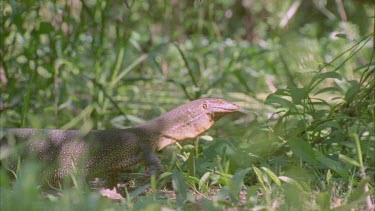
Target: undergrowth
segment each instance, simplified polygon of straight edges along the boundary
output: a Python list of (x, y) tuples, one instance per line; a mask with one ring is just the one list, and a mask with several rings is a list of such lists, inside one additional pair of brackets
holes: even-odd
[[(234, 207), (247, 210), (370, 210), (374, 203), (375, 143), (375, 79), (373, 33), (369, 33), (372, 19), (357, 14), (369, 14), (369, 9), (352, 1), (345, 1), (343, 6), (348, 17), (347, 21), (332, 17), (343, 17), (339, 6), (330, 2), (316, 1), (254, 2), (252, 6), (234, 1), (221, 1), (217, 2), (199, 1), (174, 3), (128, 2), (130, 8), (121, 2), (91, 1), (32, 1), (22, 4), (16, 1), (1, 2), (2, 14), (0, 79), (1, 83), (0, 110), (0, 127), (20, 127), (78, 129), (86, 130), (93, 129), (124, 128), (137, 125), (192, 99), (207, 97), (222, 97), (241, 106), (241, 112), (222, 119), (207, 133), (195, 139), (171, 146), (157, 154), (163, 160), (164, 172), (144, 184), (130, 182), (119, 189), (125, 198), (122, 202), (103, 197), (76, 174), (71, 174), (72, 186), (52, 191), (43, 189), (37, 184), (39, 164), (27, 161), (19, 163), (17, 171), (11, 172), (3, 165), (0, 169), (0, 210), (159, 210), (167, 208), (189, 210), (220, 210)], [(141, 165), (125, 177), (133, 179), (145, 171)], [(11, 150), (1, 150), (0, 161), (6, 160), (11, 154)], [(295, 7), (299, 10), (290, 20), (282, 18)], [(307, 12), (311, 18), (311, 23), (305, 18)]]

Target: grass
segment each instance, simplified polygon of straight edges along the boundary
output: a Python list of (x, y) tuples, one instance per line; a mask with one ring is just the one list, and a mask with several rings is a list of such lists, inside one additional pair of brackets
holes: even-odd
[[(0, 210), (105, 210), (152, 210), (165, 208), (189, 210), (220, 210), (234, 207), (248, 210), (369, 210), (374, 203), (374, 144), (375, 96), (373, 39), (371, 11), (351, 1), (344, 1), (344, 7), (348, 21), (327, 18), (323, 15), (341, 8), (329, 2), (325, 6), (315, 7), (313, 1), (304, 1), (285, 28), (280, 28), (278, 20), (293, 6), (288, 3), (257, 2), (250, 8), (232, 1), (208, 2), (203, 1), (172, 3), (129, 2), (130, 9), (121, 3), (100, 1), (93, 2), (77, 1), (65, 2), (33, 1), (23, 4), (13, 1), (0, 3), (2, 14), (0, 79), (1, 83), (0, 114), (1, 127), (21, 127), (79, 129), (83, 130), (131, 127), (153, 118), (189, 100), (204, 97), (222, 97), (241, 106), (241, 112), (222, 119), (207, 133), (197, 139), (171, 146), (159, 153), (165, 170), (160, 176), (142, 184), (130, 180), (120, 190), (126, 198), (122, 203), (102, 197), (77, 175), (72, 175), (73, 185), (51, 193), (37, 186), (38, 163), (23, 161), (13, 175), (2, 165), (0, 169)], [(134, 180), (144, 171), (141, 166), (133, 168), (133, 173), (125, 176)], [(2, 162), (11, 155), (2, 149), (0, 156)], [(309, 14), (309, 23), (304, 14)], [(360, 17), (356, 14), (369, 14)]]

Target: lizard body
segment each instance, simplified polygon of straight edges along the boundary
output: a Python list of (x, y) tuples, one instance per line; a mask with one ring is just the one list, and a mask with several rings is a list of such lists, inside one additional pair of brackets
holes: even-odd
[(160, 160), (155, 156), (153, 152), (161, 149), (173, 143), (187, 139), (194, 138), (211, 128), (214, 123), (224, 115), (239, 110), (238, 106), (221, 99), (211, 98), (206, 98), (189, 102), (174, 109), (150, 121), (132, 128), (125, 129), (103, 130), (92, 130), (85, 134), (78, 130), (33, 129), (29, 128), (12, 128), (3, 130), (4, 136), (0, 140), (0, 147), (2, 151), (8, 146), (11, 139), (15, 139), (19, 143), (25, 144), (26, 151), (22, 154), (28, 156), (32, 155), (46, 164), (42, 174), (47, 175), (47, 180), (53, 183), (59, 181), (73, 171), (73, 165), (77, 167), (84, 172), (86, 176), (92, 178), (103, 174), (121, 172), (131, 166), (142, 162), (148, 167), (151, 174), (157, 173), (160, 167)]

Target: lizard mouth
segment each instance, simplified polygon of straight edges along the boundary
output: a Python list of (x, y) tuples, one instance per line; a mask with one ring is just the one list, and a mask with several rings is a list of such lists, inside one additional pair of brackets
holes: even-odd
[(228, 113), (238, 111), (240, 107), (238, 105), (230, 103), (227, 103), (221, 106), (215, 106), (213, 107), (213, 111), (216, 113)]
[(213, 112), (211, 114), (211, 119), (212, 117), (214, 121), (220, 120), (219, 119), (227, 114), (238, 111), (239, 110), (239, 106), (231, 103), (227, 103), (227, 104), (220, 106), (216, 106), (212, 107)]

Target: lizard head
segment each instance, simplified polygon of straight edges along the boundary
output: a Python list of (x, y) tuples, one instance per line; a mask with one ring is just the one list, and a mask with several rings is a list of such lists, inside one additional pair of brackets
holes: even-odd
[(236, 106), (238, 105), (226, 101), (221, 99), (209, 98), (207, 99), (201, 99), (202, 102), (200, 102), (203, 112), (205, 111), (206, 113), (206, 115), (210, 116), (212, 120), (216, 121), (218, 120), (225, 115), (239, 110), (239, 106)]
[(162, 115), (153, 121), (153, 122), (157, 124), (161, 133), (157, 148), (159, 150), (170, 144), (175, 142), (194, 138), (210, 129), (216, 121), (225, 115), (239, 110), (239, 106), (221, 99), (215, 98), (204, 98), (189, 102), (174, 109)]

